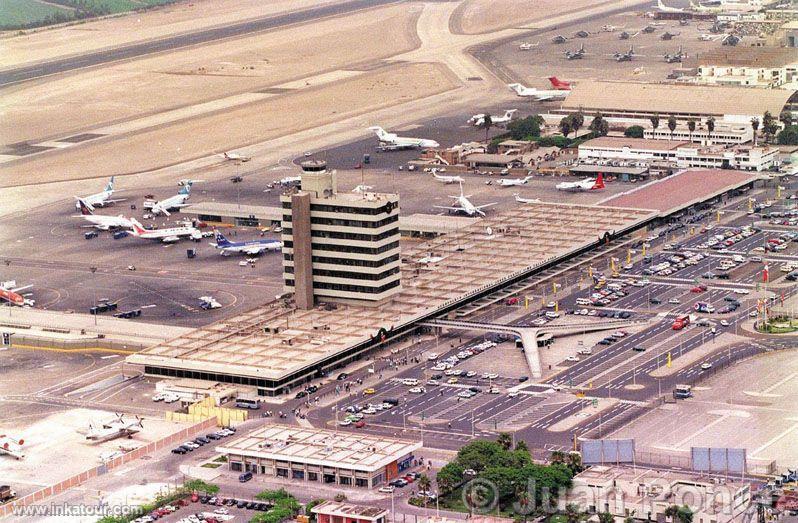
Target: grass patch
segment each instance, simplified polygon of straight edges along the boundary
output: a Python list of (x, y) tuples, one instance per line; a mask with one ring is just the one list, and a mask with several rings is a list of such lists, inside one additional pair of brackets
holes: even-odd
[(43, 0), (0, 0), (0, 29), (7, 30), (32, 28), (86, 19), (101, 16), (151, 8), (176, 2), (178, 0), (47, 0), (46, 4)]
[(222, 455), (213, 460), (214, 462), (221, 463), (226, 463), (228, 462), (228, 458), (226, 456)]
[(35, 23), (42, 22), (49, 16), (54, 16), (58, 14), (70, 15), (71, 10), (67, 8), (58, 7), (54, 5), (42, 3), (36, 0), (2, 0), (0, 3), (0, 28), (14, 28), (26, 26)]
[(218, 468), (222, 466), (222, 464), (218, 463), (209, 462), (209, 463), (202, 464), (201, 467), (206, 468), (214, 469)]

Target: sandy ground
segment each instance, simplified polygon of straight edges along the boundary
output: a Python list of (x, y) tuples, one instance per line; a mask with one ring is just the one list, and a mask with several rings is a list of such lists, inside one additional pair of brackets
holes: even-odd
[(261, 0), (192, 0), (142, 13), (134, 13), (86, 23), (32, 31), (20, 36), (15, 32), (3, 33), (2, 47), (5, 51), (0, 54), (0, 68), (4, 68), (106, 48), (119, 46), (139, 41), (158, 38), (264, 16), (338, 2), (327, 0), (274, 0), (266, 3)]
[(600, 0), (570, 0), (566, 3), (559, 0), (466, 0), (457, 9), (451, 21), (451, 26), (454, 32), (468, 34), (479, 34), (512, 27), (518, 27), (524, 24), (552, 16), (580, 10), (605, 3)]
[(127, 137), (123, 148), (114, 140), (76, 147), (46, 155), (4, 169), (3, 184), (7, 186), (34, 183), (31, 173), (37, 173), (35, 181), (54, 181), (85, 177), (87, 172), (97, 178), (134, 171), (141, 172), (199, 157), (211, 151), (220, 151), (289, 134), (314, 126), (446, 91), (456, 86), (454, 80), (437, 64), (408, 64), (390, 67), (318, 88), (313, 88), (273, 98), (222, 113), (204, 116)]
[(250, 93), (289, 81), (367, 61), (374, 61), (416, 47), (415, 24), (418, 13), (403, 7), (389, 7), (316, 23), (310, 36), (305, 25), (261, 35), (231, 40), (204, 46), (201, 54), (194, 49), (163, 54), (105, 67), (100, 74), (92, 70), (9, 88), (0, 102), (0, 111), (3, 115), (0, 131), (3, 143), (66, 136), (73, 132), (105, 123), (129, 119), (220, 98), (238, 93)]

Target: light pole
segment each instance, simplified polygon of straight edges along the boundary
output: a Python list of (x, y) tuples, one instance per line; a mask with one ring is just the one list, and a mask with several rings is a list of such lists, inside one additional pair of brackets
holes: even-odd
[(94, 325), (97, 326), (97, 316), (98, 316), (96, 307), (97, 303), (96, 296), (96, 279), (94, 276), (97, 270), (97, 267), (91, 265), (90, 270), (92, 274), (93, 299)]

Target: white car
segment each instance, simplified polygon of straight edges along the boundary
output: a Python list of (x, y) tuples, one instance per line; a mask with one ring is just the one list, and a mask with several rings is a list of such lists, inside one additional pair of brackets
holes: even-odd
[(395, 491), (395, 487), (390, 485), (386, 485), (386, 486), (381, 487), (377, 490), (382, 493), (392, 493)]
[(496, 379), (500, 376), (496, 373), (484, 373), (483, 375), (483, 379)]
[(438, 356), (438, 354), (433, 352), (431, 354), (430, 352), (427, 356), (428, 361), (433, 361), (437, 360)]
[(712, 364), (708, 362), (706, 362), (701, 365), (701, 369), (704, 370), (708, 370), (712, 368)]
[(720, 325), (724, 327), (727, 327), (731, 324), (726, 320), (724, 319), (720, 321)]
[(376, 414), (377, 410), (373, 408), (370, 407), (365, 409), (361, 412), (364, 414)]
[(565, 358), (565, 361), (573, 362), (577, 362), (581, 360), (580, 359), (578, 356), (572, 355)]
[(352, 421), (349, 419), (345, 419), (338, 422), (339, 426), (348, 426), (352, 424)]
[(164, 393), (163, 396), (163, 401), (166, 403), (172, 403), (177, 402), (180, 398), (177, 394), (169, 393)]
[(196, 443), (189, 441), (191, 442), (186, 442), (181, 445), (195, 449), (201, 448), (200, 447), (200, 445)]
[(751, 292), (747, 289), (741, 288), (736, 288), (738, 289), (734, 289), (733, 291), (735, 294), (746, 295), (750, 293)]
[(679, 299), (674, 297), (675, 298), (670, 298), (668, 301), (669, 304), (680, 304), (680, 303)]
[(497, 388), (495, 387), (491, 387), (488, 392), (491, 394), (500, 394), (501, 391)]
[(408, 393), (418, 394), (422, 394), (426, 392), (426, 390), (422, 387), (416, 387), (409, 389)]
[(153, 402), (159, 402), (164, 400), (164, 394), (162, 393), (156, 393), (156, 394), (151, 397), (153, 398), (151, 398)]
[(229, 514), (229, 512), (226, 508), (222, 507), (221, 507), (213, 511), (216, 514), (225, 515)]
[(403, 385), (407, 386), (411, 386), (415, 387), (419, 384), (419, 380), (414, 378), (407, 378), (402, 380)]
[(518, 391), (512, 391), (508, 393), (508, 397), (514, 398), (520, 394)]
[(557, 312), (551, 311), (549, 311), (545, 313), (545, 316), (550, 319), (555, 319), (560, 317), (560, 314)]

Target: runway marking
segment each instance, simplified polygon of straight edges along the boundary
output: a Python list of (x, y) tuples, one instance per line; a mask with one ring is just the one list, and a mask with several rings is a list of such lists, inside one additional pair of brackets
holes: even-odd
[(715, 425), (720, 423), (726, 420), (729, 416), (729, 414), (724, 414), (717, 419), (705, 425), (700, 429), (673, 446), (676, 448), (680, 448), (689, 441), (695, 437), (705, 432), (709, 429)]
[(755, 457), (760, 452), (783, 438), (798, 428), (798, 423), (796, 423), (767, 442), (755, 450), (751, 453), (751, 457)]

